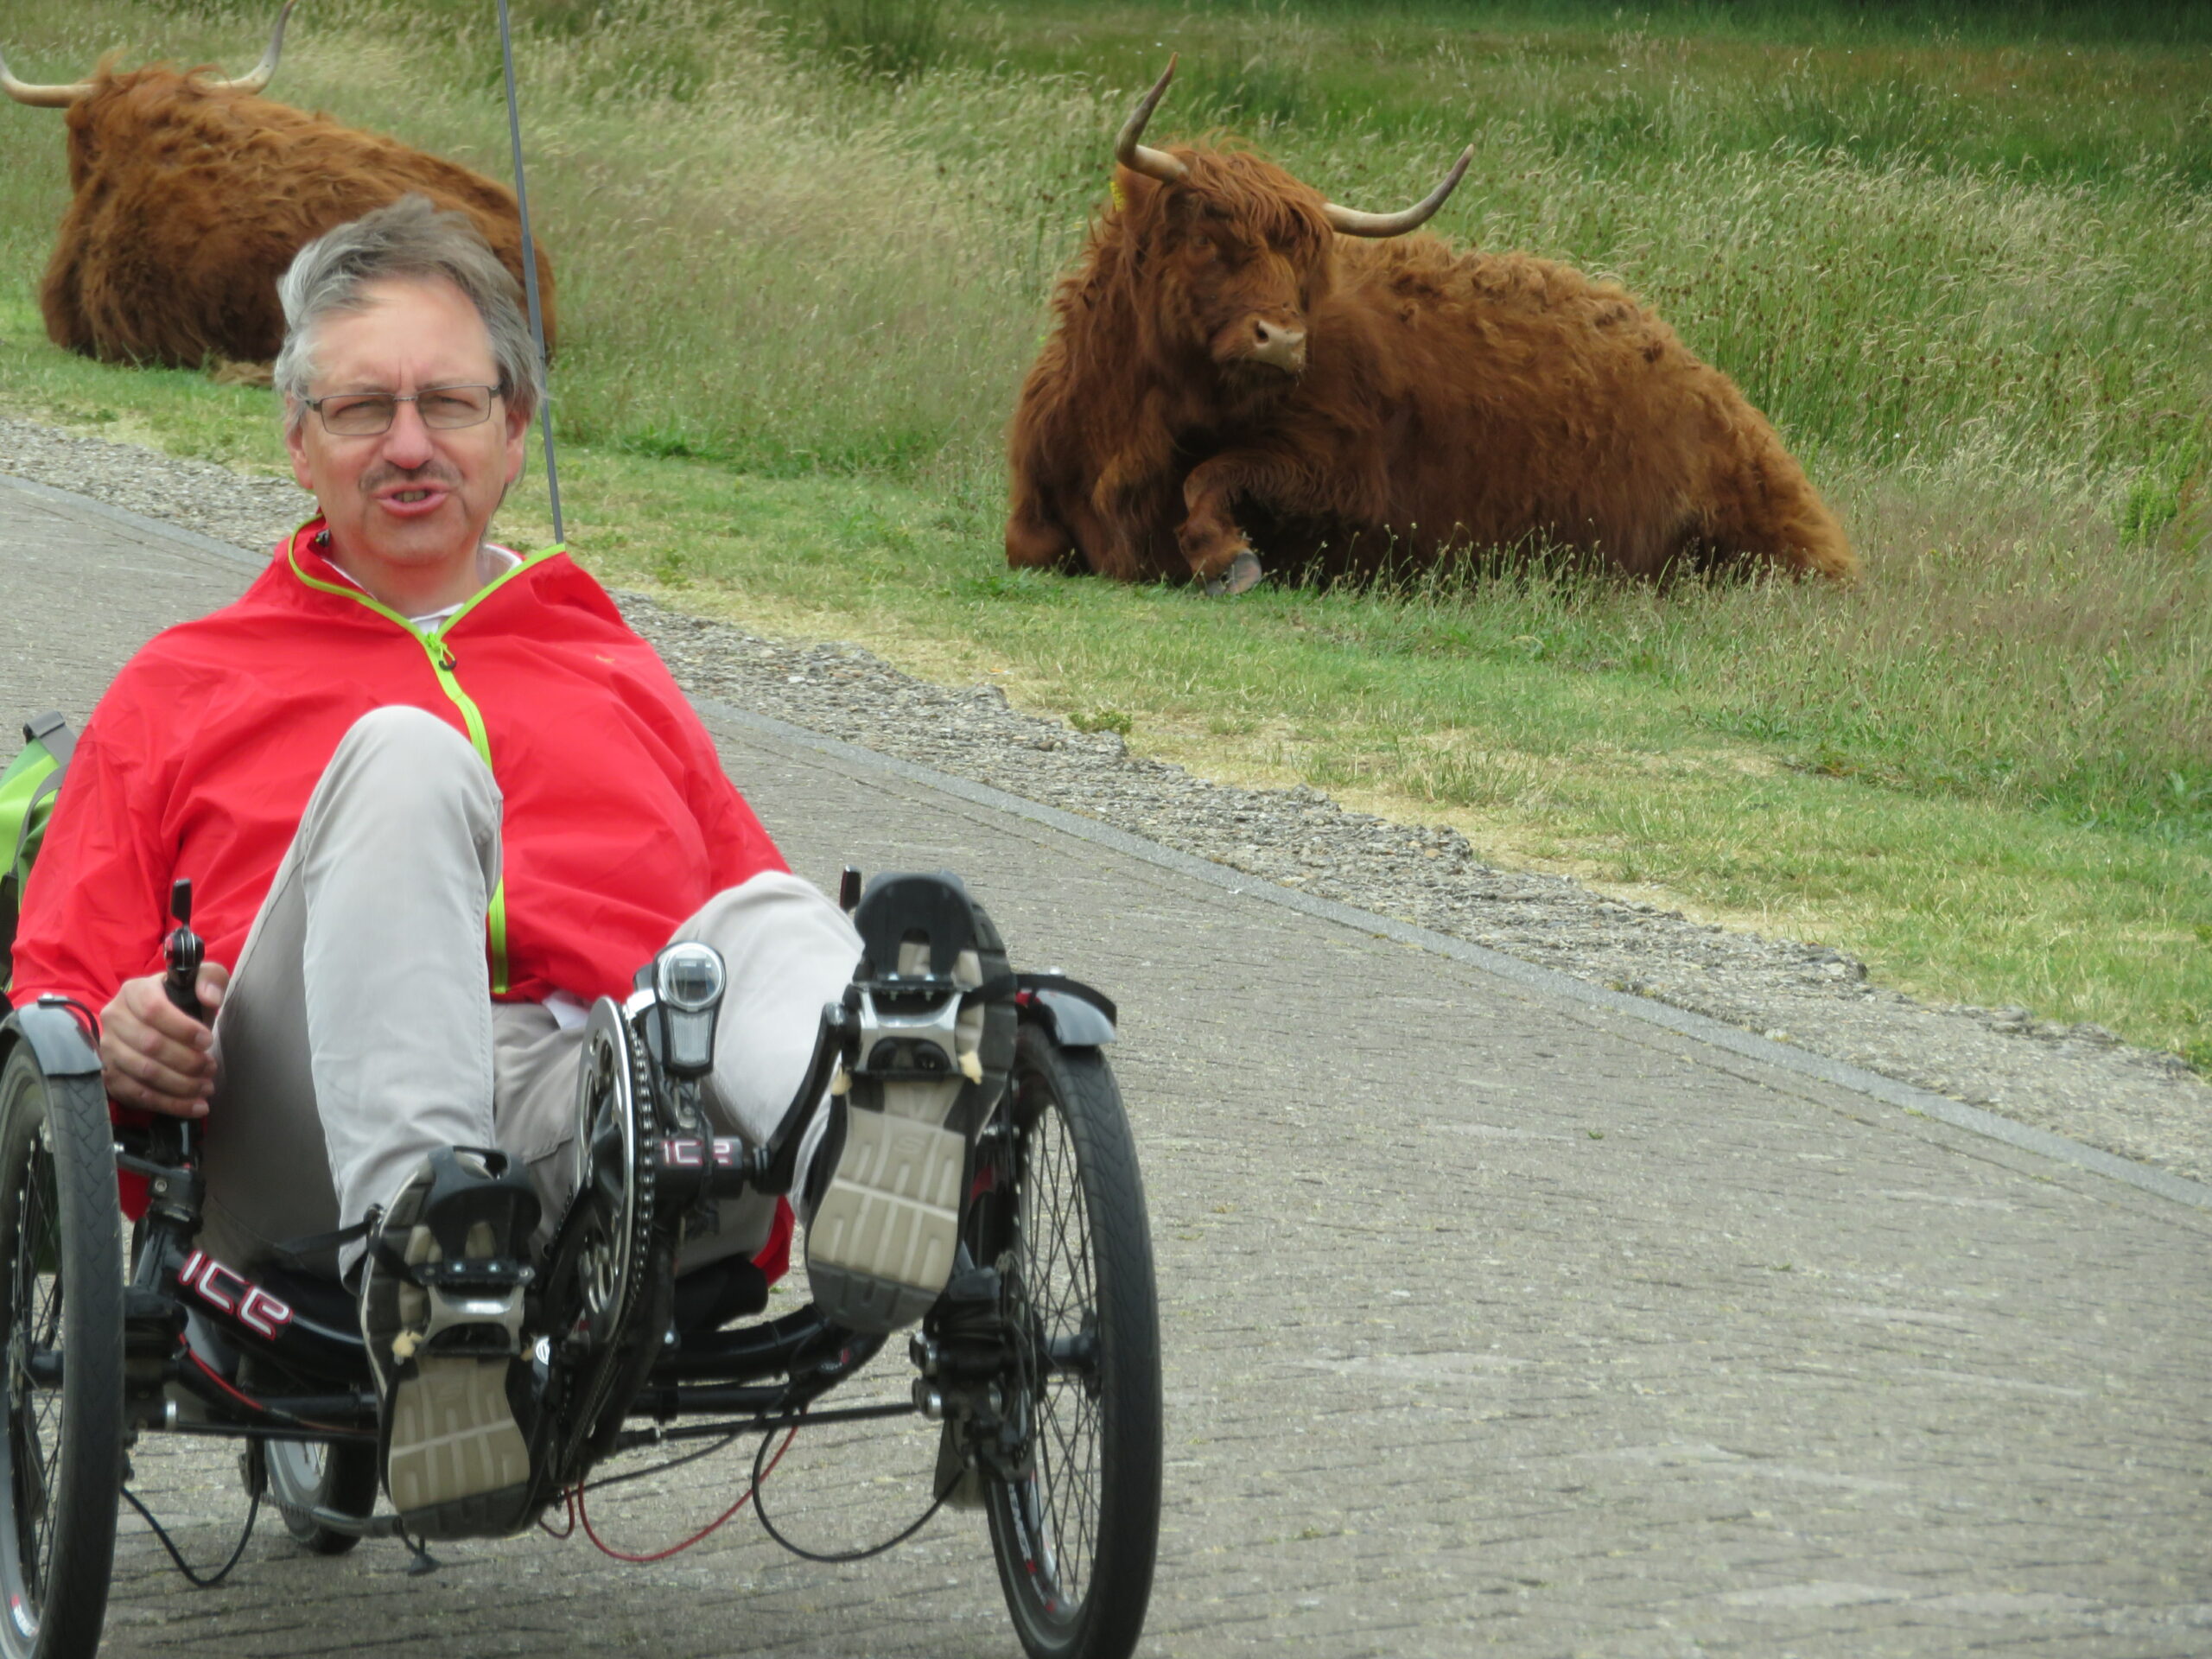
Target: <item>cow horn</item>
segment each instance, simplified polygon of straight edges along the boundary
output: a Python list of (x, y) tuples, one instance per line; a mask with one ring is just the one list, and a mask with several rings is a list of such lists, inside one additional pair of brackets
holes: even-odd
[(1384, 238), (1400, 235), (1416, 228), (1433, 215), (1457, 188), (1471, 161), (1474, 151), (1471, 145), (1465, 149), (1442, 182), (1419, 203), (1399, 213), (1384, 214), (1362, 212), (1328, 203), (1325, 211), (1332, 227), (1342, 234), (1368, 238)]
[(242, 77), (209, 79), (203, 84), (212, 91), (232, 90), (248, 94), (258, 93), (272, 78), (279, 61), (285, 28), (296, 0), (287, 0), (278, 14), (268, 45), (260, 60), (253, 70)]
[(88, 82), (63, 85), (36, 85), (20, 81), (9, 71), (3, 59), (0, 59), (0, 90), (18, 103), (36, 107), (66, 107), (92, 92), (92, 84)]
[(1115, 154), (1118, 162), (1131, 170), (1166, 182), (1179, 182), (1186, 176), (1186, 166), (1166, 152), (1146, 146), (1138, 142), (1174, 73), (1177, 58), (1173, 54), (1165, 72), (1128, 118), (1117, 137)]

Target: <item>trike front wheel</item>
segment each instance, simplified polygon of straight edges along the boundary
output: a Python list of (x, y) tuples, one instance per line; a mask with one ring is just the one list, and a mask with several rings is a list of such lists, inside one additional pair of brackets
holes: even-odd
[(105, 1095), (97, 1077), (46, 1077), (28, 1043), (16, 1044), (0, 1070), (0, 1336), (6, 1342), (4, 1427), (0, 1441), (0, 1655), (10, 1659), (89, 1659), (99, 1644), (114, 1553), (124, 1432), (121, 1239), (111, 1136)]
[(1027, 1459), (1011, 1476), (984, 1471), (984, 1491), (995, 1556), (1018, 1636), (1032, 1659), (1123, 1659), (1135, 1647), (1147, 1612), (1157, 1545), (1161, 1485), (1161, 1393), (1156, 1294), (1143, 1188), (1132, 1138), (1112, 1072), (1096, 1049), (1062, 1049), (1042, 1026), (1023, 1026), (1008, 1087), (1009, 1138), (998, 1143), (1005, 1168), (992, 1172), (992, 1185), (1008, 1198), (1000, 1261), (1013, 1360), (1007, 1410), (1026, 1429)]

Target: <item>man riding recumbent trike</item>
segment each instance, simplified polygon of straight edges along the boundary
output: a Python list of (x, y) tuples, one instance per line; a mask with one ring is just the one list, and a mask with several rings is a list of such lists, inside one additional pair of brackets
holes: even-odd
[[(1064, 976), (1014, 973), (995, 925), (957, 877), (893, 874), (830, 899), (789, 874), (667, 672), (592, 581), (556, 549), (523, 559), (484, 541), (538, 395), (538, 367), (507, 276), (464, 220), (413, 200), (339, 228), (303, 250), (283, 283), (289, 338), (276, 370), (296, 471), (321, 506), (236, 604), (163, 633), (124, 667), (79, 741), (23, 899), (0, 1058), (0, 1326), (7, 1344), (6, 1433), (0, 1435), (0, 1655), (90, 1655), (98, 1646), (130, 1446), (153, 1430), (242, 1439), (247, 1480), (309, 1549), (512, 1534), (574, 1497), (600, 1460), (632, 1446), (760, 1433), (762, 1447), (804, 1424), (915, 1413), (940, 1425), (935, 1497), (982, 1506), (1016, 1631), (1033, 1655), (1126, 1655), (1143, 1624), (1157, 1535), (1160, 1468), (1158, 1331), (1141, 1182), (1110, 1070), (1111, 1002)], [(842, 1408), (816, 1403), (907, 1330), (912, 1400)], [(760, 1319), (797, 1214), (813, 1304)]]

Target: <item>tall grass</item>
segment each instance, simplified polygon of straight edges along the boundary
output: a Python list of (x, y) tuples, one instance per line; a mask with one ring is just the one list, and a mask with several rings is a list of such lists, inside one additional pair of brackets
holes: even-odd
[[(1172, 137), (1236, 118), (1296, 171), (1346, 200), (1390, 203), (1419, 194), (1469, 138), (1482, 161), (1438, 226), (1471, 245), (1527, 249), (1617, 276), (1649, 301), (1815, 458), (2050, 493), (2118, 511), (2146, 468), (2165, 467), (2212, 395), (2212, 195), (2187, 181), (2212, 133), (2212, 71), (2126, 54), (2073, 80), (2062, 54), (1918, 53), (1910, 81), (1794, 54), (1777, 79), (1766, 62), (1691, 61), (1692, 42), (1635, 29), (1541, 42), (1440, 33), (1413, 65), (1430, 97), (1415, 121), (1378, 129), (1367, 105), (1303, 98), (1297, 87), (1358, 89), (1399, 63), (1345, 65), (1342, 33), (1281, 7), (1213, 7), (1191, 15), (1228, 32), (1190, 66), (1158, 124)], [(993, 22), (913, 0), (787, 0), (772, 10), (711, 0), (547, 0), (518, 10), (540, 217), (557, 260), (567, 318), (560, 412), (572, 436), (764, 467), (990, 468), (999, 428), (1042, 323), (1044, 296), (1102, 196), (1108, 143), (1130, 93), (1086, 74), (1030, 75), (950, 61), (920, 77), (849, 73), (850, 67)], [(467, 0), (326, 0), (296, 36), (280, 91), (505, 173), (490, 7)], [(251, 54), (262, 7), (168, 0), (168, 16), (27, 0), (30, 73), (78, 73), (130, 18), (126, 50)], [(2043, 120), (2069, 131), (2090, 178), (1960, 156), (1954, 129), (2002, 123), (2013, 101), (1991, 73), (2026, 78)], [(9, 223), (22, 266), (63, 198), (54, 118), (10, 110), (0, 134), (14, 175), (40, 181)], [(2164, 149), (2098, 123), (2152, 78), (2178, 111)]]
[[(1889, 482), (1849, 489), (1853, 519), (1883, 547), (1878, 578), (1843, 595), (1785, 583), (1652, 590), (1589, 582), (1538, 563), (1508, 575), (1433, 572), (1394, 592), (1351, 599), (1330, 625), (1364, 652), (1417, 659), (1545, 664), (1665, 698), (1713, 734), (1746, 741), (1798, 772), (1859, 779), (1912, 796), (1975, 799), (2028, 810), (2057, 808), (2080, 823), (2124, 827), (2177, 844), (2205, 844), (2212, 811), (2212, 561), (2171, 541), (2127, 550), (2110, 524), (2088, 517), (2027, 518), (2000, 497), (1930, 499)], [(1446, 741), (1410, 773), (1412, 791), (1445, 803), (1491, 804), (1495, 791), (1479, 775), (1462, 785)], [(1487, 754), (1485, 734), (1467, 731), (1465, 744)]]
[(944, 48), (944, 6), (942, 0), (815, 0), (813, 11), (821, 24), (823, 49), (832, 57), (865, 73), (906, 79), (937, 64)]
[[(1629, 27), (1688, 38), (1829, 45), (1917, 44), (1931, 38), (2005, 48), (2089, 42), (2180, 48), (2212, 42), (2212, 20), (2199, 8), (2170, 0), (1181, 0), (1177, 9), (1188, 15), (1230, 19), (1288, 11), (1338, 27), (1357, 23), (1519, 35)], [(1033, 16), (1101, 10), (1084, 0), (1033, 0), (1018, 10)], [(1132, 7), (1124, 15), (1154, 13), (1159, 9)]]

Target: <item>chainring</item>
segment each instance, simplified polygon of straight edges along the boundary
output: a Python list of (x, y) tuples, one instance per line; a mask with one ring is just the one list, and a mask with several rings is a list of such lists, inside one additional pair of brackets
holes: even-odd
[(557, 1405), (540, 1432), (549, 1436), (545, 1497), (583, 1477), (594, 1459), (594, 1430), (607, 1417), (624, 1375), (635, 1370), (638, 1327), (652, 1315), (653, 1280), (666, 1274), (670, 1257), (654, 1239), (657, 1132), (649, 1059), (624, 1010), (603, 997), (590, 1010), (578, 1074), (574, 1159), (575, 1191), (555, 1236), (550, 1286), (567, 1305), (556, 1338), (556, 1367), (569, 1379), (553, 1393)]
[(575, 1332), (593, 1354), (606, 1352), (620, 1339), (639, 1299), (641, 1267), (648, 1257), (654, 1213), (652, 1170), (652, 1093), (645, 1055), (618, 1005), (604, 997), (594, 1004), (587, 1025), (576, 1098), (574, 1205), (582, 1205), (583, 1239), (576, 1263), (581, 1305)]

